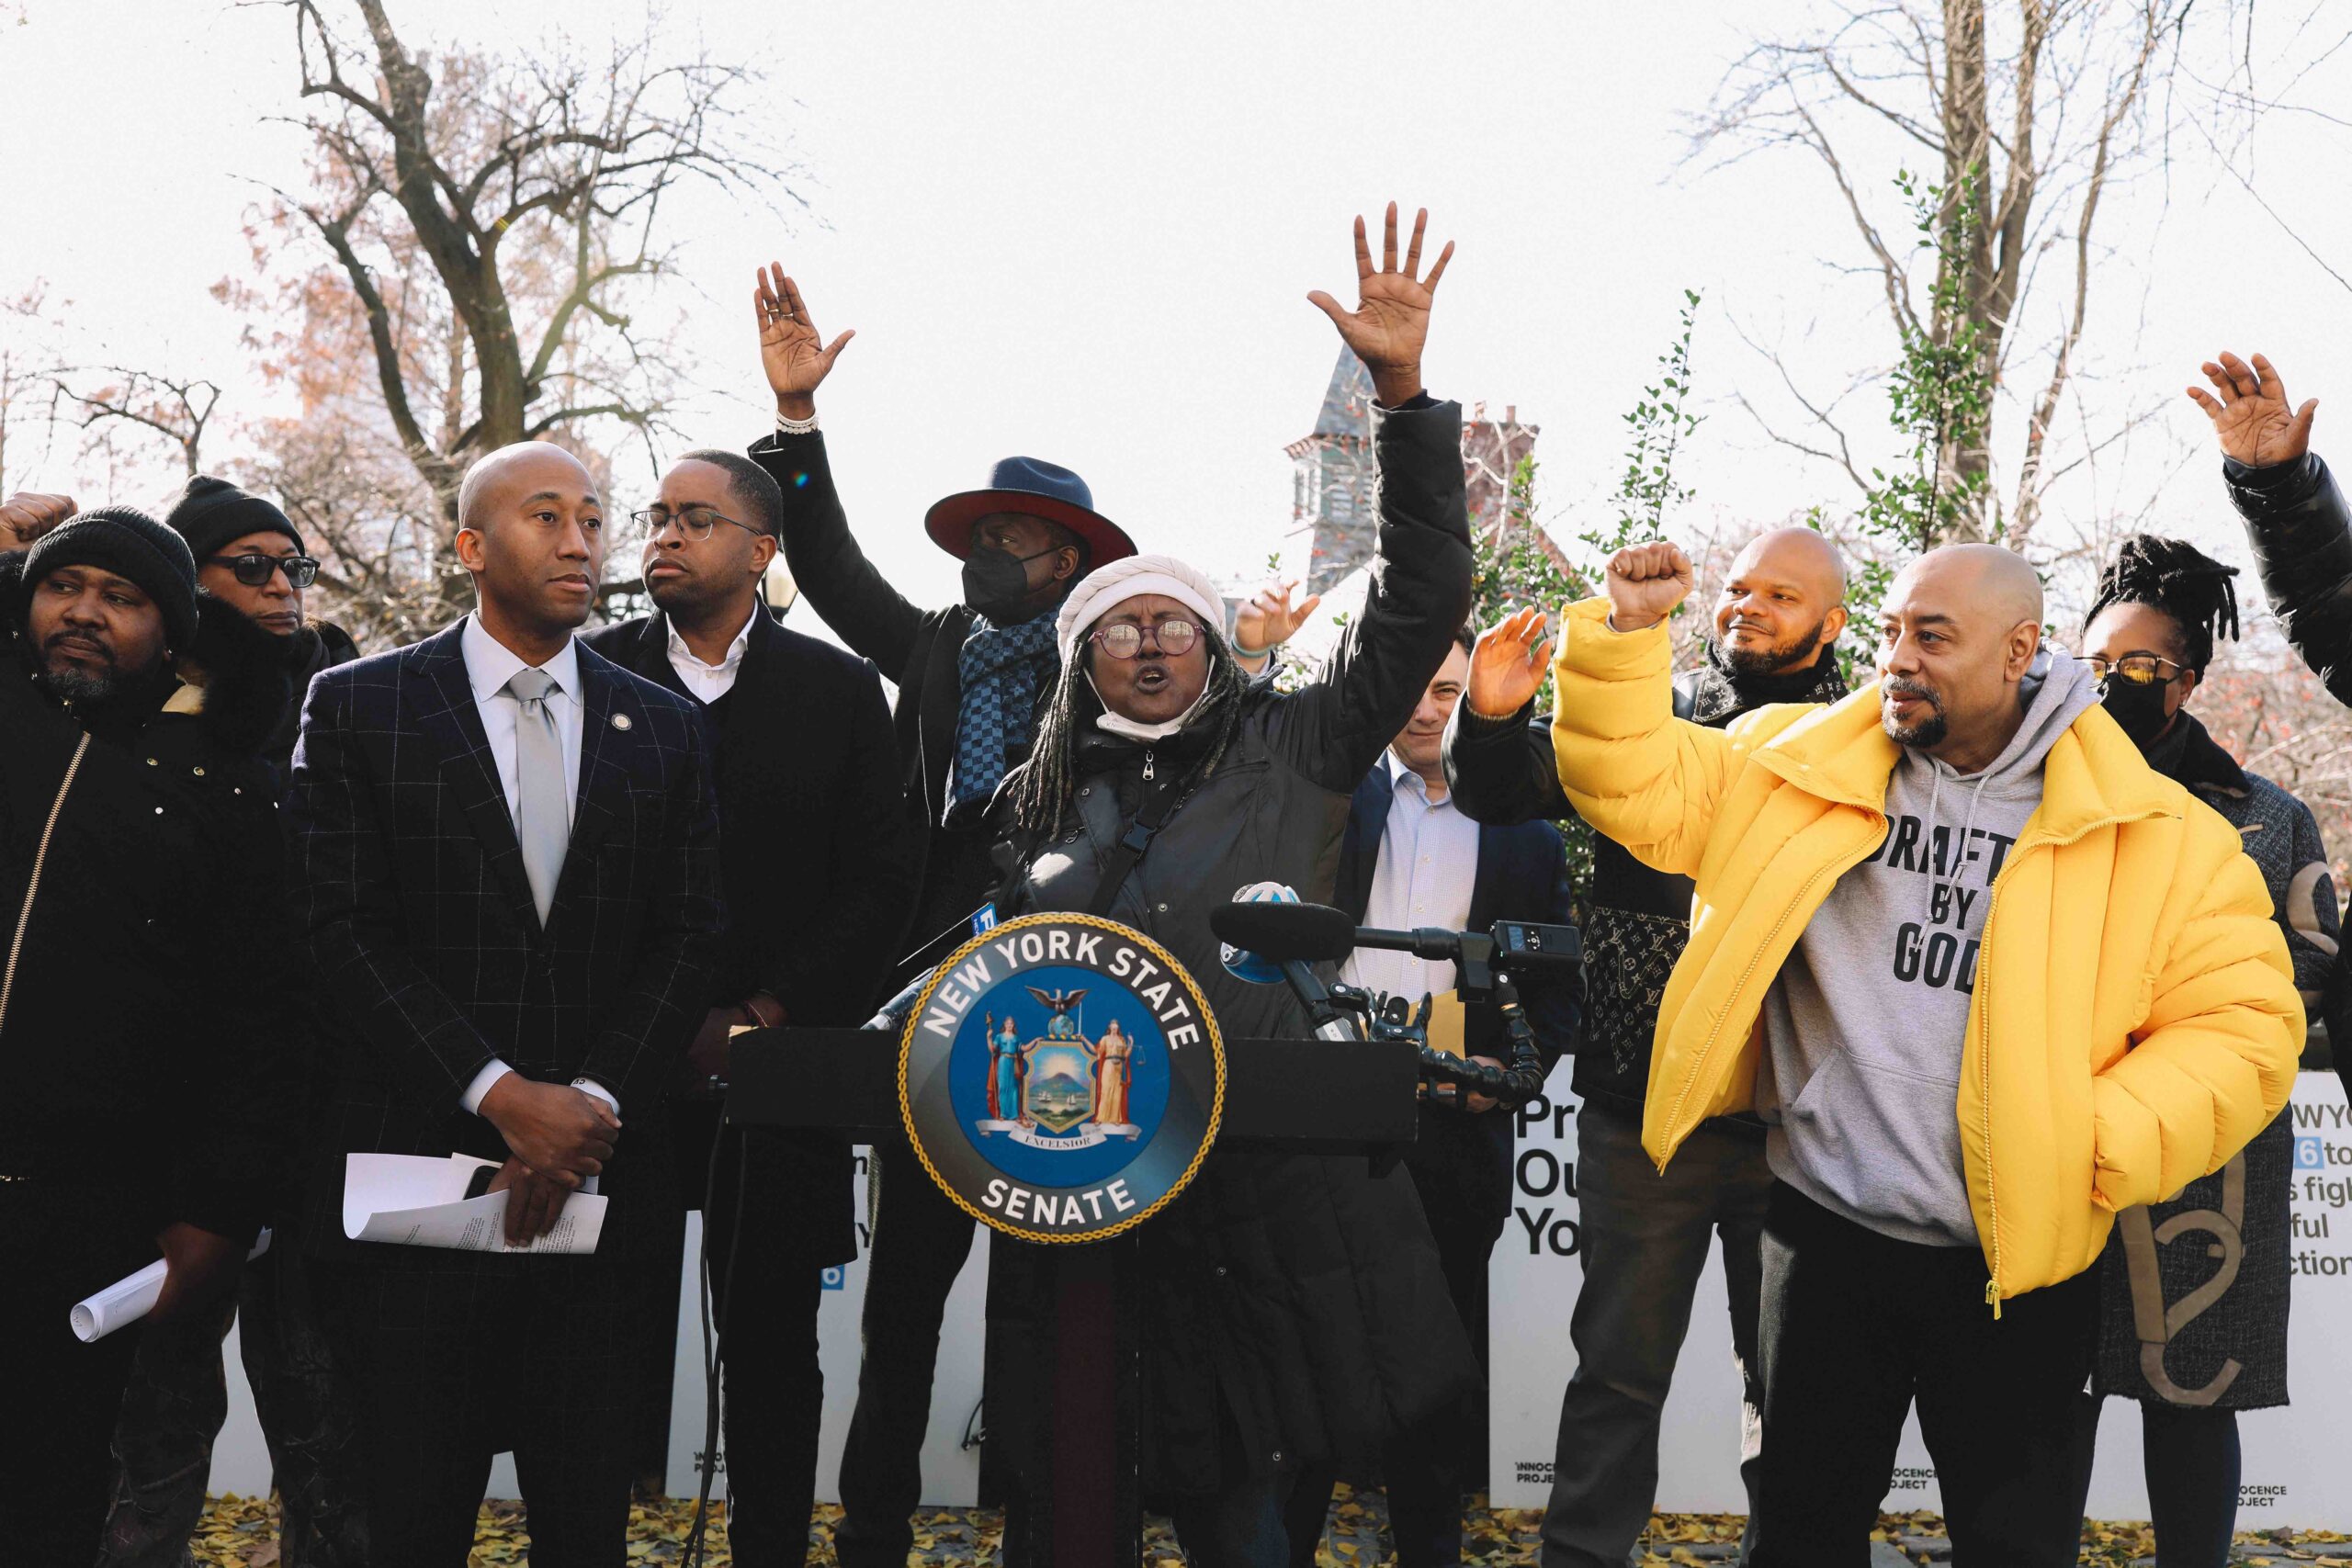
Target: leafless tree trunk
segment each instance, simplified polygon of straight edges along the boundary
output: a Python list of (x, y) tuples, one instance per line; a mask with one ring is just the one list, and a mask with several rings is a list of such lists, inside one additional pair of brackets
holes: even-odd
[[(1808, 150), (1839, 192), (1898, 337), (1917, 332), (1937, 346), (1950, 346), (1964, 322), (1973, 331), (1988, 382), (2004, 397), (2012, 369), (2030, 357), (2041, 361), (2024, 418), (2013, 464), (1996, 464), (1996, 439), (1948, 446), (1937, 454), (1938, 485), (1948, 493), (1974, 495), (1973, 517), (1959, 532), (2022, 547), (2041, 522), (2048, 488), (2074, 464), (2052, 460), (2050, 436), (2081, 359), (2099, 251), (2093, 234), (2115, 176), (2157, 149), (2172, 117), (2198, 112), (2209, 100), (2186, 91), (2152, 114), (2155, 94), (2181, 73), (2191, 6), (2180, 0), (1860, 0), (1812, 36), (1759, 40), (1736, 66), (1694, 135), (1693, 153), (1736, 158), (1785, 145)], [(1964, 206), (1974, 216), (1957, 279), (1936, 270), (1930, 299), (1953, 309), (1919, 310), (1915, 294), (1919, 249), (1900, 243), (1876, 212), (1872, 188), (1895, 172), (1871, 145), (1892, 129), (1894, 146), (1925, 156), (1940, 174), (1939, 223), (1947, 230)], [(1775, 361), (1779, 375), (1803, 412), (1808, 434), (1786, 433), (1758, 415), (1772, 440), (1813, 456), (1832, 457), (1863, 491), (1871, 488), (1832, 400), (1804, 394), (1789, 367)], [(2064, 303), (2027, 321), (2040, 258), (2055, 254), (2072, 263)], [(2006, 518), (1993, 479), (1997, 467), (2015, 467), (2015, 481)]]

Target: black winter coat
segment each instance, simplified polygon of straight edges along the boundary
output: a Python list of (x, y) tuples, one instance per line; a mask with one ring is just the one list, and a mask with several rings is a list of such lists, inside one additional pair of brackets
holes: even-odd
[(2352, 512), (2324, 463), (2314, 452), (2294, 461), (2256, 468), (2225, 458), (2224, 475), (2230, 496), (2244, 523), (2263, 587), (2292, 646), (2339, 702), (2352, 706)]
[[(1107, 912), (1168, 947), (1202, 987), (1227, 1037), (1299, 1038), (1308, 1027), (1286, 987), (1247, 984), (1225, 971), (1208, 918), (1246, 884), (1287, 882), (1306, 899), (1329, 902), (1353, 789), (1412, 713), (1468, 612), (1471, 573), (1456, 405), (1427, 403), (1374, 414), (1381, 516), (1373, 592), (1316, 680), (1286, 696), (1262, 680), (1243, 692), (1240, 722), (1214, 773), (1201, 771), (1225, 716), (1212, 711), (1170, 739), (1148, 747), (1086, 727), (1069, 822), (1048, 840), (1010, 836), (1021, 869), (1011, 901), (1022, 912), (1089, 909), (1110, 855), (1151, 787), (1181, 799)], [(1409, 1178), (1400, 1168), (1375, 1180), (1364, 1157), (1214, 1152), (1191, 1187), (1139, 1233), (1145, 1485), (1154, 1495), (1214, 1491), (1221, 1483), (1219, 1429), (1238, 1433), (1247, 1467), (1260, 1474), (1327, 1455), (1349, 1463), (1375, 1458), (1381, 1440), (1475, 1388), (1477, 1373)], [(997, 1242), (992, 1252), (991, 1347), (1035, 1344), (1051, 1305), (1016, 1285), (1027, 1249)], [(989, 1424), (1016, 1456), (1028, 1448), (1017, 1433), (1044, 1415), (1023, 1397), (1036, 1381), (998, 1376), (991, 1367)]]
[[(912, 604), (885, 579), (853, 537), (831, 470), (821, 433), (803, 435), (771, 434), (752, 444), (749, 455), (777, 479), (786, 502), (780, 533), (786, 563), (803, 596), (854, 651), (873, 661), (898, 689), (893, 721), (899, 763), (902, 809), (916, 848), (918, 896), (909, 943), (922, 943), (950, 925), (967, 935), (961, 920), (985, 897), (989, 885), (989, 836), (981, 830), (944, 829), (947, 776), (955, 750), (961, 694), (960, 652), (973, 625), (973, 611), (961, 604), (927, 611)], [(1051, 678), (1040, 682), (1041, 703), (1054, 685)]]
[(325, 622), (312, 622), (285, 640), (285, 654), (292, 697), (263, 749), (263, 756), (276, 773), (282, 790), (290, 785), (292, 756), (299, 735), (302, 699), (312, 677), (321, 671), (356, 660), (361, 653), (353, 638), (340, 627)]
[(220, 602), (203, 595), (198, 647), (208, 682), (201, 691), (166, 677), (150, 697), (99, 716), (92, 728), (42, 691), (17, 609), (22, 555), (0, 556), (0, 899), (15, 945), (0, 1031), (0, 1173), (66, 1179), (109, 1194), (94, 1211), (117, 1214), (143, 1235), (176, 1220), (243, 1241), (266, 1220), (300, 1115), (305, 1051), (288, 997), (287, 971), (300, 962), (287, 925), (277, 790), (258, 750), (277, 721), (288, 690), (277, 640)]

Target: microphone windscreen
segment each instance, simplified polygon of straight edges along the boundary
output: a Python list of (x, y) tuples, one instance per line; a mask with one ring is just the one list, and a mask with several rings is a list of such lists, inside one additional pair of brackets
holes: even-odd
[(1346, 957), (1354, 948), (1355, 921), (1343, 910), (1317, 904), (1277, 902), (1237, 902), (1211, 911), (1211, 930), (1221, 941), (1274, 961), (1335, 961)]

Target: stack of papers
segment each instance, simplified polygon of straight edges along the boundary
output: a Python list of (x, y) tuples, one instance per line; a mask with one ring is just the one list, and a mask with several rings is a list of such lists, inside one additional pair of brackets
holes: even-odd
[(517, 1246), (505, 1240), (504, 1221), (508, 1194), (503, 1191), (470, 1198), (465, 1196), (479, 1169), (497, 1170), (499, 1163), (458, 1153), (443, 1157), (354, 1153), (347, 1155), (343, 1219), (346, 1235), (354, 1240), (482, 1252), (587, 1255), (597, 1248), (608, 1200), (594, 1192), (576, 1191), (569, 1196), (553, 1228), (545, 1235)]

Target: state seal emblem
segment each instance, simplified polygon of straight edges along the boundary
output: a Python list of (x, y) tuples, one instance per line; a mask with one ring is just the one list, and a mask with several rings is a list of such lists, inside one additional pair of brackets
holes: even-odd
[(1176, 1196), (1198, 1170), (1220, 1123), (1227, 1070), (1217, 1025), (1196, 983), (1171, 954), (1137, 931), (1087, 914), (1038, 914), (1007, 921), (975, 936), (942, 963), (905, 1023), (899, 1048), (899, 1096), (904, 1126), (928, 1173), (958, 1206), (993, 1228), (1032, 1242), (1082, 1242), (1108, 1237), (1142, 1222)]

